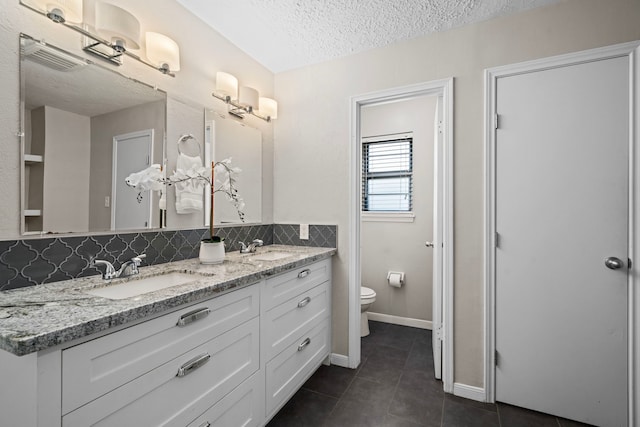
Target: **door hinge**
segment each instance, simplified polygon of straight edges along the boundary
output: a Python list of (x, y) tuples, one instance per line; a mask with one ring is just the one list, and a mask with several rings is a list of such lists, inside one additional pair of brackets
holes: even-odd
[(494, 116), (494, 127), (496, 130), (499, 129), (499, 116), (500, 115), (496, 114)]
[(500, 244), (500, 236), (498, 232), (495, 232), (495, 247), (498, 248), (499, 248)]
[(628, 259), (628, 269), (630, 270), (632, 267), (632, 261), (629, 257)]
[(441, 340), (439, 341), (444, 341), (443, 333), (443, 329), (441, 325), (435, 329), (436, 339)]
[(495, 366), (498, 366), (499, 362), (499, 354), (497, 350), (495, 350), (494, 358)]

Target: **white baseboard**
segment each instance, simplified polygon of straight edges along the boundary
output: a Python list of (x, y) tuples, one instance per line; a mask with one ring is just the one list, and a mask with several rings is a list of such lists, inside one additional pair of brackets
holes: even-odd
[(417, 328), (424, 329), (432, 330), (432, 321), (396, 316), (372, 312), (368, 312), (368, 317), (370, 320), (399, 325), (404, 326), (408, 326)]
[(333, 353), (330, 356), (330, 362), (332, 365), (341, 366), (339, 367), (349, 368), (349, 357), (344, 355)]
[(477, 387), (459, 383), (454, 383), (453, 391), (453, 395), (465, 398), (481, 402), (486, 402), (486, 393), (484, 388)]

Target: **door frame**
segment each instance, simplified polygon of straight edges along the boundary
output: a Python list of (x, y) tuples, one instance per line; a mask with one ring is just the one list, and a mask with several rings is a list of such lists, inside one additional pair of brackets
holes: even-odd
[(628, 57), (630, 90), (629, 98), (630, 112), (628, 145), (629, 149), (629, 257), (633, 261), (628, 276), (628, 371), (629, 375), (628, 394), (628, 419), (630, 425), (640, 424), (639, 404), (636, 399), (640, 382), (640, 346), (640, 290), (636, 289), (639, 283), (636, 251), (640, 246), (640, 197), (635, 196), (640, 189), (640, 175), (637, 170), (640, 163), (639, 137), (640, 121), (638, 110), (640, 103), (639, 85), (640, 81), (640, 40), (611, 46), (492, 68), (485, 70), (485, 184), (485, 221), (484, 246), (485, 257), (484, 288), (485, 308), (484, 331), (485, 367), (484, 378), (486, 402), (495, 402), (495, 343), (496, 333), (495, 329), (496, 301), (495, 295), (496, 205), (496, 180), (495, 143), (497, 122), (496, 107), (497, 78), (619, 57)]
[[(350, 202), (349, 225), (349, 345), (347, 366), (354, 369), (359, 365), (361, 357), (360, 344), (360, 293), (361, 271), (360, 230), (361, 198), (361, 174), (360, 153), (361, 141), (360, 132), (361, 108), (367, 105), (425, 95), (438, 95), (442, 97), (442, 114), (443, 148), (438, 155), (442, 169), (441, 174), (442, 179), (434, 183), (442, 196), (442, 204), (438, 217), (442, 225), (442, 241), (441, 250), (442, 262), (436, 262), (437, 255), (434, 251), (434, 266), (441, 269), (442, 282), (433, 286), (441, 285), (442, 304), (443, 316), (441, 320), (442, 352), (442, 378), (445, 392), (453, 392), (453, 256), (454, 252), (453, 229), (453, 78), (433, 81), (368, 93), (351, 97), (350, 102)], [(433, 319), (434, 330), (438, 319)]]
[[(136, 138), (144, 136), (148, 136), (150, 140), (148, 156), (148, 165), (150, 166), (152, 163), (154, 147), (154, 129), (148, 129), (144, 130), (117, 135), (115, 135), (112, 140), (112, 185), (110, 209), (111, 213), (110, 229), (115, 232), (116, 200), (116, 178), (118, 165), (117, 164), (117, 152), (118, 144), (128, 139)], [(152, 192), (150, 190), (149, 206), (148, 226), (145, 228), (152, 228), (153, 208)]]

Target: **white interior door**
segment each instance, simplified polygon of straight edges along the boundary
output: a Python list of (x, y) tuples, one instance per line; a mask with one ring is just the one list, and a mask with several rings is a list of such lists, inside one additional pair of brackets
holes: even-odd
[[(498, 241), (496, 252), (496, 400), (600, 426), (627, 426), (627, 322), (628, 214), (629, 66), (627, 56), (503, 77), (497, 79), (496, 108), (500, 118), (496, 138), (496, 226)], [(605, 259), (620, 259), (621, 269), (610, 269), (605, 264)]]
[(125, 183), (125, 178), (132, 173), (145, 169), (151, 165), (153, 129), (128, 134), (115, 136), (113, 140), (113, 169), (112, 198), (112, 230), (140, 229), (149, 228), (151, 221), (151, 212), (152, 196), (150, 190), (140, 191), (130, 187)]

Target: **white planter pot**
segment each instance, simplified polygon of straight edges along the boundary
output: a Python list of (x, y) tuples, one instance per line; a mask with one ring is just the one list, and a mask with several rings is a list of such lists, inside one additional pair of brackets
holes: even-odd
[(223, 262), (225, 257), (225, 250), (223, 242), (206, 242), (202, 241), (200, 246), (199, 257), (201, 264), (219, 264)]

